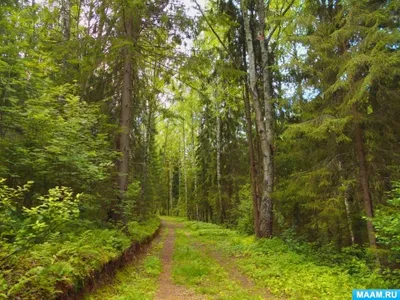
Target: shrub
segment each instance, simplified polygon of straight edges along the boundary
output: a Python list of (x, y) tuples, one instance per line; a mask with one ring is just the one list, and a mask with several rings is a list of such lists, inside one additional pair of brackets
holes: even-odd
[(398, 182), (394, 184), (394, 188), (392, 191), (392, 198), (389, 200), (387, 205), (378, 209), (376, 212), (374, 220), (374, 225), (376, 229), (377, 240), (379, 244), (385, 247), (390, 250), (390, 254), (389, 259), (395, 262), (400, 263), (400, 183)]

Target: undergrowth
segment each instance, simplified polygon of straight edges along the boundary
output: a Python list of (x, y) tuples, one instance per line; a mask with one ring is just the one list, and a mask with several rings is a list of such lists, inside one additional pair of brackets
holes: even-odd
[[(0, 297), (16, 299), (54, 299), (64, 290), (71, 288), (77, 289), (81, 288), (85, 278), (97, 271), (106, 263), (116, 259), (134, 242), (141, 242), (146, 238), (152, 235), (158, 227), (160, 221), (155, 218), (143, 224), (132, 222), (128, 224), (128, 234), (116, 228), (99, 227), (93, 223), (77, 220), (69, 223), (66, 231), (60, 230), (51, 235), (45, 240), (26, 249), (12, 253), (4, 262), (0, 270)], [(7, 249), (3, 242), (2, 252)]]
[(187, 228), (192, 236), (235, 258), (235, 262), (244, 274), (251, 278), (258, 284), (267, 288), (275, 295), (291, 299), (349, 299), (352, 289), (375, 288), (395, 288), (399, 286), (398, 278), (386, 276), (381, 270), (371, 269), (368, 259), (364, 256), (359, 257), (350, 251), (337, 254), (337, 261), (324, 259), (322, 253), (311, 254), (310, 250), (295, 249), (289, 244), (277, 238), (256, 240), (253, 236), (245, 236), (231, 230), (225, 229), (213, 224), (198, 222), (187, 222)]
[(249, 291), (241, 287), (239, 283), (234, 280), (229, 276), (228, 272), (206, 253), (192, 239), (185, 235), (182, 231), (178, 230), (177, 235), (173, 260), (173, 278), (175, 283), (193, 288), (197, 292), (209, 296), (213, 299), (239, 300), (252, 299), (262, 299), (262, 297), (254, 295)]
[(157, 282), (162, 269), (160, 254), (167, 231), (163, 230), (161, 234), (161, 239), (153, 245), (150, 251), (143, 260), (138, 263), (133, 263), (126, 266), (118, 271), (110, 284), (105, 285), (100, 288), (91, 294), (86, 296), (85, 299), (89, 300), (93, 300), (97, 299), (101, 300), (105, 299), (110, 300), (116, 300), (133, 299), (148, 300), (153, 299), (158, 287)]

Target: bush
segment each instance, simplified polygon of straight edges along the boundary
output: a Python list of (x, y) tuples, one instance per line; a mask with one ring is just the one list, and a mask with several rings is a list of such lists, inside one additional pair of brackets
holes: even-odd
[(390, 254), (389, 259), (395, 262), (400, 263), (400, 183), (395, 183), (394, 188), (392, 192), (392, 198), (388, 201), (388, 205), (380, 208), (376, 212), (375, 217), (373, 221), (376, 229), (377, 240), (379, 244), (385, 247), (390, 250)]
[(129, 235), (118, 229), (85, 220), (79, 219), (79, 195), (73, 195), (72, 189), (64, 187), (58, 187), (49, 190), (47, 195), (38, 197), (39, 205), (31, 208), (22, 208), (21, 201), (24, 193), (28, 191), (32, 183), (13, 189), (6, 186), (4, 180), (0, 180), (0, 213), (2, 217), (0, 221), (0, 298), (27, 299), (54, 299), (64, 289), (73, 287), (78, 289), (82, 284), (83, 280), (108, 262), (117, 258), (134, 242), (141, 242), (153, 234), (160, 224), (160, 220), (155, 218), (143, 223), (132, 222), (128, 224)]
[(240, 205), (239, 203), (238, 214), (237, 229), (241, 232), (247, 234), (254, 234), (254, 225), (253, 206), (252, 201), (251, 188), (250, 184), (246, 184), (241, 187), (239, 193)]

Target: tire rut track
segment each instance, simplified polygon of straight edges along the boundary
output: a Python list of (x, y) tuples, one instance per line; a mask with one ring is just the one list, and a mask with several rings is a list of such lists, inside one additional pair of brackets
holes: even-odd
[(197, 300), (206, 299), (204, 296), (195, 294), (195, 292), (184, 287), (174, 284), (172, 280), (172, 272), (173, 256), (175, 244), (175, 232), (176, 228), (181, 227), (180, 224), (172, 223), (163, 221), (163, 226), (169, 229), (167, 236), (164, 243), (164, 246), (161, 252), (161, 258), (163, 270), (159, 278), (159, 288), (154, 299), (159, 300)]

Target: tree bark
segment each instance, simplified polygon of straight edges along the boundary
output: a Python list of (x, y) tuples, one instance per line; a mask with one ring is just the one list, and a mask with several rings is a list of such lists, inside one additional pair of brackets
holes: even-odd
[(61, 3), (61, 7), (60, 12), (61, 16), (62, 28), (62, 32), (64, 40), (65, 41), (69, 41), (70, 37), (70, 29), (71, 9), (71, 1), (69, 0), (62, 0)]
[(169, 200), (168, 215), (172, 215), (173, 209), (173, 176), (172, 165), (170, 161), (169, 163)]
[[(124, 55), (123, 78), (120, 120), (121, 129), (120, 140), (120, 150), (122, 157), (119, 166), (119, 189), (122, 197), (123, 196), (128, 186), (129, 158), (130, 156), (130, 129), (131, 113), (132, 107), (131, 103), (132, 99), (132, 89), (133, 85), (132, 76), (132, 72), (133, 68), (132, 63), (132, 57), (131, 46), (127, 45), (124, 50)], [(130, 41), (132, 41), (132, 21), (131, 17), (127, 17), (124, 23), (125, 27), (125, 37)]]
[(223, 223), (224, 220), (223, 215), (223, 210), (221, 192), (221, 166), (220, 162), (221, 154), (221, 131), (220, 133), (221, 123), (219, 113), (219, 106), (217, 101), (219, 100), (215, 99), (216, 101), (216, 139), (217, 155), (216, 159), (217, 169), (217, 192), (218, 202), (220, 213), (220, 223)]
[(272, 95), (270, 85), (270, 76), (269, 74), (267, 40), (265, 40), (265, 4), (264, 0), (258, 0), (257, 5), (257, 13), (259, 21), (258, 38), (260, 45), (261, 52), (262, 74), (265, 120), (265, 129), (267, 144), (265, 151), (263, 149), (263, 159), (265, 159), (264, 168), (264, 183), (266, 190), (261, 202), (260, 211), (261, 216), (260, 219), (260, 234), (265, 237), (271, 237), (273, 228), (273, 204), (272, 195), (274, 183), (274, 173), (273, 150), (273, 141), (274, 137), (273, 130), (273, 122), (274, 116), (272, 100)]
[(364, 206), (365, 211), (367, 219), (367, 230), (369, 241), (369, 243), (372, 248), (377, 248), (375, 232), (371, 219), (373, 218), (373, 207), (369, 185), (369, 179), (365, 154), (363, 138), (363, 131), (360, 123), (357, 119), (358, 114), (357, 109), (353, 107), (354, 116), (356, 120), (354, 126), (354, 145), (359, 167), (359, 181), (362, 191)]
[(150, 160), (151, 147), (152, 131), (153, 109), (153, 105), (152, 101), (146, 101), (146, 106), (148, 113), (147, 119), (147, 123), (145, 127), (144, 148), (143, 170), (143, 174), (141, 186), (141, 197), (139, 197), (138, 210), (138, 215), (143, 213), (142, 207), (145, 202), (145, 198), (148, 191), (148, 172)]
[(247, 81), (245, 84), (245, 89), (243, 97), (245, 106), (245, 112), (247, 128), (246, 133), (248, 141), (249, 150), (250, 168), (250, 175), (252, 190), (253, 206), (254, 228), (255, 235), (259, 237), (259, 210), (260, 198), (258, 185), (257, 180), (257, 170), (254, 151), (253, 142), (252, 124), (250, 106), (248, 86)]
[(182, 134), (183, 144), (183, 160), (182, 165), (183, 171), (184, 187), (185, 199), (186, 213), (186, 217), (189, 218), (188, 201), (188, 190), (187, 175), (187, 171), (186, 152), (186, 137), (185, 124), (185, 120), (183, 120), (182, 123), (182, 130), (183, 136)]
[(345, 192), (344, 201), (348, 225), (348, 229), (350, 234), (351, 242), (352, 245), (356, 244), (355, 243), (355, 241), (353, 229), (353, 225), (350, 212), (350, 205), (348, 199), (349, 201), (349, 192), (347, 191)]
[(249, 72), (249, 85), (253, 100), (253, 105), (255, 113), (257, 125), (257, 131), (259, 138), (261, 147), (263, 170), (262, 191), (262, 195), (260, 203), (260, 214), (259, 218), (260, 224), (259, 233), (258, 237), (272, 237), (272, 201), (271, 194), (273, 186), (273, 169), (271, 169), (272, 165), (272, 148), (269, 143), (266, 128), (263, 119), (262, 110), (257, 89), (257, 78), (255, 62), (255, 56), (253, 44), (253, 37), (250, 22), (250, 18), (246, 7), (242, 7), (245, 28), (247, 51), (248, 51), (249, 67), (248, 74)]
[[(249, 87), (247, 79), (245, 77), (244, 84), (243, 95), (243, 99), (245, 107), (246, 127), (246, 134), (248, 142), (249, 151), (250, 169), (250, 176), (252, 191), (253, 215), (254, 223), (253, 225), (256, 236), (259, 236), (259, 213), (260, 197), (258, 183), (258, 173), (256, 163), (254, 147), (253, 142), (253, 129), (251, 113), (249, 94)], [(248, 71), (246, 56), (246, 42), (245, 44), (246, 36), (245, 31), (244, 24), (242, 24), (241, 33), (243, 39), (241, 43), (242, 50), (243, 70), (247, 73)]]

